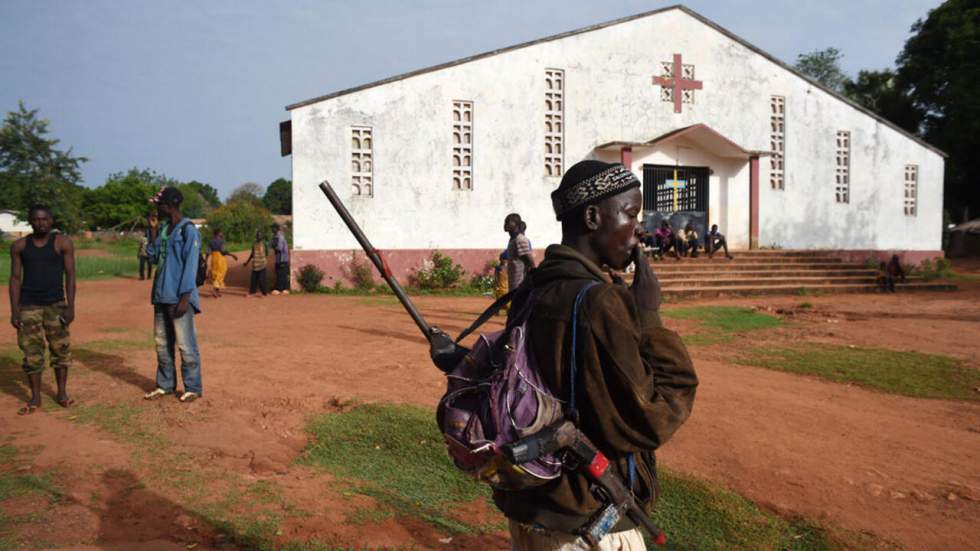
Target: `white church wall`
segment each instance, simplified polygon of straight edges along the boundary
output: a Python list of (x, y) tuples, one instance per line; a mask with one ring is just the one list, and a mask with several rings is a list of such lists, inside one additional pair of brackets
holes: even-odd
[[(760, 244), (794, 248), (907, 248), (939, 249), (943, 160), (938, 155), (679, 10), (673, 11), (488, 57), (296, 108), (292, 111), (295, 248), (309, 250), (351, 250), (357, 246), (316, 186), (326, 177), (377, 246), (383, 249), (501, 249), (506, 242), (501, 220), (510, 211), (520, 212), (529, 225), (528, 233), (537, 248), (560, 239), (560, 227), (552, 214), (549, 194), (561, 180), (544, 176), (544, 72), (547, 67), (565, 71), (564, 168), (593, 156), (595, 146), (614, 140), (643, 141), (691, 124), (705, 123), (747, 150), (769, 150), (769, 97), (774, 94), (787, 97), (785, 191), (769, 189), (767, 158), (760, 160)], [(714, 161), (710, 201), (712, 222), (719, 224), (735, 248), (748, 246), (748, 164)], [(453, 99), (474, 102), (473, 191), (454, 191), (451, 182), (451, 112)], [(705, 85), (679, 114), (660, 97), (661, 90), (650, 81), (677, 52)], [(374, 136), (374, 198), (352, 197), (350, 186), (350, 126), (371, 126)], [(851, 201), (847, 205), (834, 203), (834, 136), (838, 129), (851, 131)], [(903, 165), (919, 164), (919, 214), (905, 218), (901, 206)], [(660, 164), (674, 164), (674, 156), (664, 150)], [(632, 168), (642, 178), (642, 163), (637, 157)]]

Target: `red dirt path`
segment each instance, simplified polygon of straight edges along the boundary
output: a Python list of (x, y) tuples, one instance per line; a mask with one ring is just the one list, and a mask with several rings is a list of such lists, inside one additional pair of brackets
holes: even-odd
[[(169, 399), (146, 404), (140, 394), (153, 386), (155, 354), (151, 348), (112, 351), (78, 364), (72, 386), (74, 397), (85, 404), (121, 401), (150, 412), (167, 430), (174, 447), (207, 467), (238, 474), (250, 480), (272, 479), (312, 517), (286, 522), (283, 539), (315, 537), (340, 545), (390, 546), (415, 544), (423, 548), (509, 548), (505, 535), (496, 534), (441, 543), (439, 534), (425, 524), (400, 519), (384, 521), (380, 526), (357, 526), (343, 521), (360, 502), (338, 494), (327, 476), (291, 463), (307, 443), (302, 424), (312, 415), (333, 410), (349, 399), (435, 405), (444, 387), (443, 377), (429, 364), (421, 336), (392, 299), (296, 295), (244, 300), (234, 288), (223, 300), (203, 299), (204, 314), (197, 319), (203, 359), (205, 399), (186, 406)], [(693, 418), (660, 453), (667, 467), (716, 481), (780, 513), (805, 515), (849, 529), (868, 531), (911, 549), (975, 549), (980, 533), (980, 402), (959, 402), (898, 397), (816, 379), (728, 363), (725, 345), (691, 348), (702, 383)], [(24, 389), (7, 387), (0, 397), (0, 432), (20, 449), (34, 449), (31, 472), (58, 469), (69, 496), (52, 526), (36, 526), (38, 537), (55, 544), (99, 543), (82, 549), (178, 550), (174, 542), (201, 542), (197, 549), (212, 549), (209, 528), (151, 483), (153, 474), (141, 467), (132, 445), (118, 442), (96, 429), (68, 421), (66, 412), (47, 410), (24, 419), (14, 415)], [(980, 285), (968, 284), (955, 293), (884, 296), (771, 297), (698, 302), (790, 309), (807, 300), (815, 307), (782, 328), (736, 340), (791, 343), (806, 340), (941, 353), (961, 358), (975, 369), (980, 363)], [(128, 279), (81, 283), (73, 339), (77, 346), (111, 339), (146, 338), (152, 325), (146, 284)], [(489, 302), (483, 298), (424, 298), (417, 302), (431, 322), (457, 334)], [(15, 334), (6, 323), (0, 333), (0, 347), (15, 346)], [(689, 323), (673, 323), (682, 333), (692, 330)], [(0, 316), (10, 317), (4, 300)]]

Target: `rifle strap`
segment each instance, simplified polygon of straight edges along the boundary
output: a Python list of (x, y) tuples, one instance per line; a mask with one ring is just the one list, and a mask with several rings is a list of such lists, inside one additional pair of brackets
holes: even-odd
[(507, 292), (493, 303), (467, 328), (454, 340), (457, 344), (475, 331), (487, 321), (498, 313), (505, 305), (511, 301), (517, 289)]

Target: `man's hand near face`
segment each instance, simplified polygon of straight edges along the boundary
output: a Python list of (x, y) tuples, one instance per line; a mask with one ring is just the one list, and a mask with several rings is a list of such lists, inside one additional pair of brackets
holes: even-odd
[(633, 250), (632, 257), (635, 269), (634, 278), (631, 288), (638, 308), (653, 311), (659, 311), (661, 300), (661, 290), (659, 282), (649, 262), (646, 258), (642, 251), (642, 247), (638, 244)]

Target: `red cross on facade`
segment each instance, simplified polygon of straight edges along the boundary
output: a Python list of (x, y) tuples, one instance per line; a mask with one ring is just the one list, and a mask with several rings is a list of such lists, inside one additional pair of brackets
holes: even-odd
[(682, 113), (683, 90), (698, 90), (702, 89), (702, 82), (694, 79), (684, 79), (683, 72), (682, 58), (681, 54), (673, 54), (672, 76), (668, 77), (662, 76), (654, 76), (652, 80), (654, 85), (659, 85), (663, 87), (672, 89), (672, 97), (674, 105), (674, 113)]

